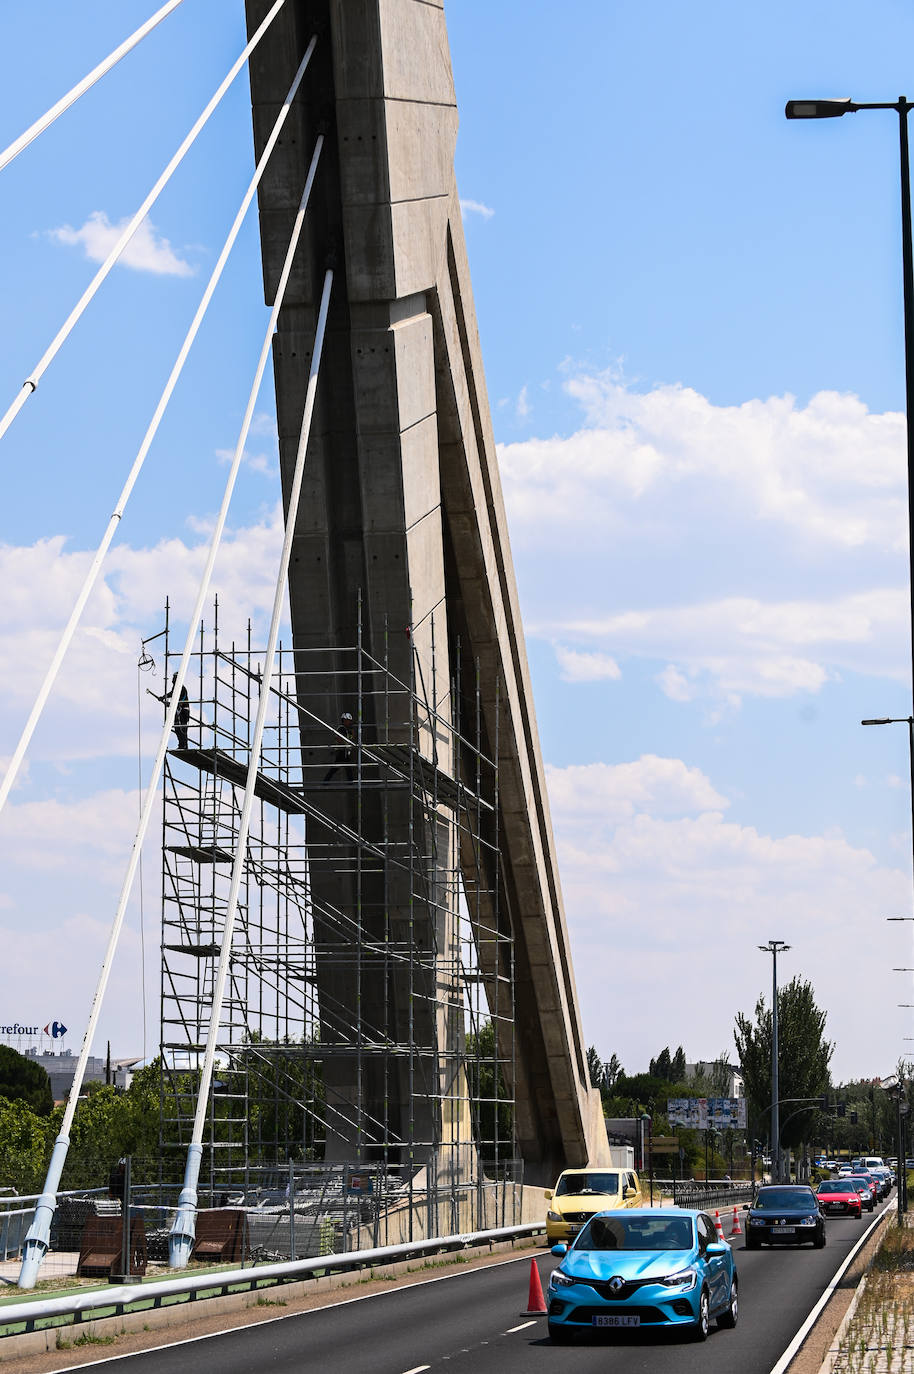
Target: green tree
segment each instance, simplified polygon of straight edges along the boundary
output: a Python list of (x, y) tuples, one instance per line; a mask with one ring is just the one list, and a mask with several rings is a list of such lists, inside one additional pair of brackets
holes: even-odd
[(49, 1117), (38, 1116), (24, 1101), (0, 1098), (0, 1185), (13, 1188), (21, 1194), (35, 1193), (42, 1187), (48, 1157), (49, 1137)]
[(670, 1072), (670, 1080), (674, 1083), (679, 1083), (685, 1080), (686, 1072), (686, 1059), (683, 1047), (680, 1044), (672, 1058)]
[[(829, 1080), (828, 1066), (835, 1046), (825, 1039), (826, 1012), (817, 1006), (811, 984), (795, 976), (788, 984), (778, 990), (779, 1051), (778, 1056), (779, 1096), (783, 1104), (781, 1111), (781, 1147), (794, 1148), (812, 1136), (813, 1111), (800, 1111), (791, 1117), (799, 1103), (789, 1105), (784, 1099), (815, 1097), (826, 1092)], [(770, 1109), (772, 1026), (771, 1010), (762, 995), (757, 1002), (753, 1020), (741, 1013), (736, 1016), (734, 1037), (749, 1104), (750, 1114), (758, 1129), (764, 1129)]]
[(595, 1046), (590, 1046), (586, 1053), (586, 1057), (589, 1077), (591, 1085), (596, 1088), (602, 1089), (604, 1077), (604, 1065)]
[(497, 1147), (501, 1160), (508, 1158), (514, 1152), (514, 1117), (502, 1069), (498, 1065), (496, 1078), (497, 1053), (494, 1023), (490, 1020), (482, 1025), (478, 1033), (469, 1033), (466, 1038), (466, 1071), (474, 1131), (482, 1156), (488, 1160), (494, 1156)]
[(39, 1116), (48, 1116), (54, 1107), (49, 1076), (42, 1066), (8, 1046), (0, 1045), (0, 1097), (10, 1101), (20, 1101), (26, 1104)]
[(669, 1047), (665, 1047), (660, 1053), (657, 1058), (650, 1061), (649, 1070), (649, 1074), (653, 1077), (661, 1078), (668, 1081), (672, 1081), (671, 1072), (672, 1060)]

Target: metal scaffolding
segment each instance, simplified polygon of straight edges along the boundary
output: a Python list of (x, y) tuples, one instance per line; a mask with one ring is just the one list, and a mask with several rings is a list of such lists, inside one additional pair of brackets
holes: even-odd
[[(352, 1196), (352, 1176), (375, 1198), (481, 1190), (488, 1179), (519, 1181), (514, 1140), (514, 943), (500, 908), (497, 742), (484, 739), (476, 668), (460, 663), (459, 646), (450, 655), (454, 676), (445, 700), (436, 699), (435, 672), (424, 668), (411, 626), (410, 682), (391, 672), (387, 630), (381, 660), (364, 646), (360, 605), (355, 644), (279, 649), (263, 746), (212, 1088), (203, 1174), (215, 1199), (271, 1181), (338, 1179), (341, 1193)], [(161, 1157), (179, 1159), (189, 1137), (212, 998), (263, 660), (248, 629), (243, 643), (220, 644), (218, 604), (211, 629), (201, 626), (163, 789), (161, 1013)], [(166, 609), (165, 684), (177, 658), (170, 645)], [(435, 651), (434, 617), (421, 636)]]

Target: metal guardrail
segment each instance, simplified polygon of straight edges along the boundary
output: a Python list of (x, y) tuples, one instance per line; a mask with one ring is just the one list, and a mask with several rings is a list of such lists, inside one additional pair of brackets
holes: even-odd
[(92, 1319), (92, 1314), (105, 1317), (119, 1315), (138, 1304), (141, 1310), (157, 1307), (163, 1298), (183, 1295), (218, 1296), (229, 1290), (254, 1289), (268, 1281), (279, 1283), (293, 1282), (314, 1273), (341, 1272), (446, 1251), (465, 1249), (476, 1245), (536, 1235), (545, 1231), (544, 1221), (484, 1231), (459, 1234), (381, 1248), (358, 1251), (298, 1261), (251, 1266), (230, 1270), (211, 1271), (135, 1284), (115, 1286), (83, 1293), (0, 1305), (0, 1338), (38, 1329), (46, 1322), (71, 1315), (74, 1321)]
[(737, 1182), (729, 1180), (711, 1180), (705, 1181), (683, 1180), (673, 1181), (672, 1192), (674, 1205), (685, 1208), (696, 1209), (734, 1205), (751, 1200), (755, 1190), (751, 1181)]

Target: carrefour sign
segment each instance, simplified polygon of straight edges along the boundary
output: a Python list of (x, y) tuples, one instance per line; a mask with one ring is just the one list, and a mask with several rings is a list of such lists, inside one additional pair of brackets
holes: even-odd
[(23, 1037), (37, 1036), (42, 1034), (54, 1039), (62, 1038), (67, 1033), (67, 1028), (61, 1021), (53, 1020), (42, 1028), (36, 1025), (25, 1025), (17, 1022), (7, 1025), (0, 1025), (0, 1035)]

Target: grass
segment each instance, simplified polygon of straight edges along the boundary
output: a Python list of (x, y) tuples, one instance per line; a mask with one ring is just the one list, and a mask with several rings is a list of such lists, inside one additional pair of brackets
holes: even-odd
[(114, 1345), (120, 1339), (118, 1335), (99, 1336), (86, 1332), (71, 1341), (59, 1335), (56, 1341), (56, 1349), (61, 1350), (91, 1346), (107, 1346)]
[(841, 1345), (834, 1368), (834, 1374), (902, 1374), (911, 1369), (914, 1355), (914, 1228), (900, 1228), (890, 1222), (865, 1281), (865, 1286)]

